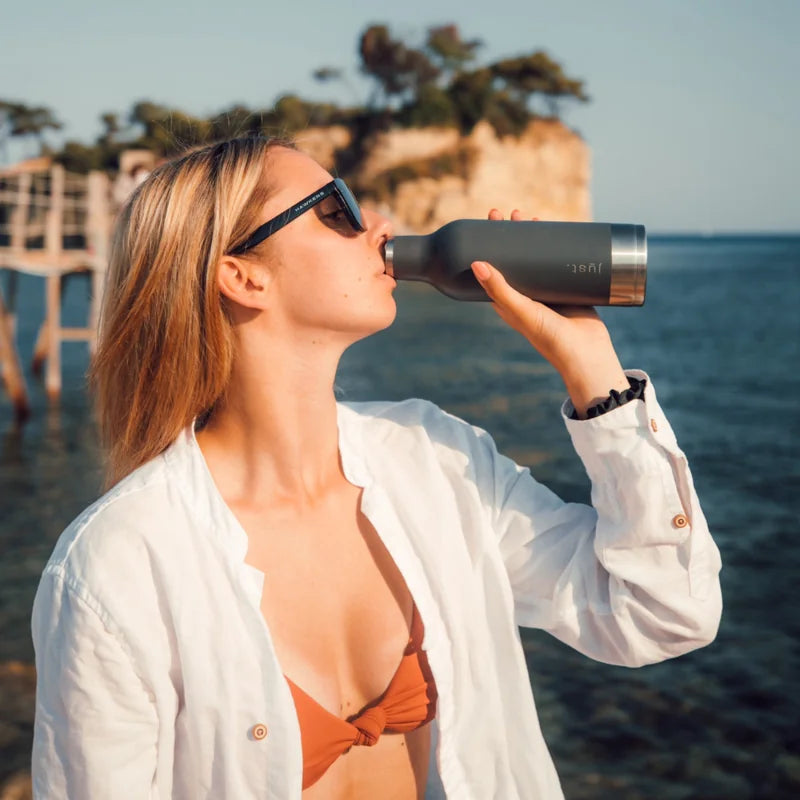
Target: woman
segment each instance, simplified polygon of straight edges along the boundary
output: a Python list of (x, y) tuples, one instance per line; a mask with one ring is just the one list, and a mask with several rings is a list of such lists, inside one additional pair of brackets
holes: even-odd
[(562, 794), (539, 729), (516, 625), (539, 626), (593, 658), (633, 666), (672, 657), (713, 640), (720, 616), (719, 559), (696, 498), (688, 469), (644, 373), (624, 374), (602, 323), (592, 310), (555, 311), (518, 295), (488, 263), (472, 265), (502, 318), (529, 339), (562, 375), (569, 395), (565, 421), (593, 482), (594, 508), (562, 502), (496, 450), (490, 436), (424, 402), (336, 404), (333, 387), (339, 357), (350, 344), (393, 323), (395, 280), (385, 273), (383, 250), (392, 226), (376, 212), (360, 210), (344, 185), (284, 142), (247, 138), (199, 149), (157, 169), (136, 192), (116, 228), (94, 375), (100, 418), (110, 455), (110, 491), (65, 530), (42, 577), (32, 617), (38, 680), (33, 783), (37, 797), (192, 798), (555, 798)]

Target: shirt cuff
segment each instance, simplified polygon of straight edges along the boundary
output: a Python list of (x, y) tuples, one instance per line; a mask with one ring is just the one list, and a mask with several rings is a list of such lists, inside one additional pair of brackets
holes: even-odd
[[(626, 375), (629, 383), (629, 388), (620, 392), (614, 389), (611, 389), (608, 397), (603, 401), (587, 409), (586, 414), (586, 419), (592, 419), (597, 417), (621, 406), (635, 399), (644, 400), (644, 390), (647, 383), (646, 379), (639, 379), (630, 375)], [(574, 420), (580, 419), (576, 410), (573, 406), (568, 418)]]
[(591, 476), (596, 472), (598, 476), (605, 473), (603, 453), (633, 447), (640, 438), (649, 439), (672, 454), (682, 455), (673, 431), (658, 402), (652, 381), (646, 373), (638, 370), (626, 370), (626, 375), (646, 380), (642, 402), (629, 402), (609, 413), (587, 420), (572, 419), (573, 405), (568, 399), (563, 403), (561, 411), (567, 430), (578, 453)]

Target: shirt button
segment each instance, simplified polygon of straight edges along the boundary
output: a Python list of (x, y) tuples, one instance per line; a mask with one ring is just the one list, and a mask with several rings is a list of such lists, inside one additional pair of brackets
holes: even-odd
[(267, 735), (267, 726), (261, 723), (258, 723), (251, 728), (251, 734), (254, 740), (259, 741), (263, 740)]
[(685, 527), (689, 524), (687, 519), (685, 515), (679, 514), (674, 516), (672, 520), (672, 524), (677, 528), (681, 528)]
[(658, 425), (656, 420), (651, 418), (650, 422), (650, 426), (654, 433), (658, 431)]

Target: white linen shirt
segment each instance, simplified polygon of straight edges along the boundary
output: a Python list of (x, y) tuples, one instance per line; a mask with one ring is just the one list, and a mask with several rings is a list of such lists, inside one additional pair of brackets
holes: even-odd
[[(644, 398), (590, 420), (565, 422), (591, 479), (593, 507), (565, 503), (498, 451), (489, 435), (422, 400), (338, 404), (339, 445), (345, 477), (363, 489), (362, 508), (404, 576), (426, 628), (423, 642), (439, 695), (427, 796), (474, 800), (550, 800), (563, 795), (538, 722), (517, 625), (542, 628), (587, 655), (609, 663), (637, 666), (675, 656), (713, 640), (720, 619), (719, 557), (697, 499), (686, 460), (648, 382)], [(34, 606), (32, 625), (38, 676), (32, 781), (36, 798), (293, 799), (301, 796), (302, 758), (298, 719), (260, 607), (264, 574), (244, 563), (248, 538), (216, 488), (190, 428), (168, 450), (130, 475), (83, 513), (64, 531), (43, 573)]]

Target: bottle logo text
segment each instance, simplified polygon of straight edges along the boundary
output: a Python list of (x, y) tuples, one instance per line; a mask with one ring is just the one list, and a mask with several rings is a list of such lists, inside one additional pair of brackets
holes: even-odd
[(602, 274), (602, 270), (603, 262), (591, 262), (587, 263), (567, 263), (566, 265), (569, 271), (576, 274), (579, 273), (591, 273)]

